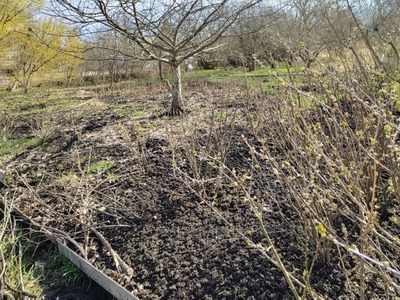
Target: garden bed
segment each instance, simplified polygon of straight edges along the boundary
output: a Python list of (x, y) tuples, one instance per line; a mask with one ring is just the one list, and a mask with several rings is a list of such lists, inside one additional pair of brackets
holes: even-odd
[[(195, 186), (188, 184), (187, 176), (196, 177), (188, 150), (180, 141), (190, 139), (199, 147), (226, 145), (224, 157), (226, 166), (241, 176), (250, 171), (251, 150), (248, 145), (259, 145), (245, 122), (241, 92), (236, 92), (234, 105), (225, 101), (220, 91), (186, 94), (188, 115), (173, 119), (161, 117), (163, 96), (153, 87), (153, 95), (144, 97), (129, 93), (122, 96), (109, 94), (101, 96), (97, 101), (101, 104), (83, 114), (79, 114), (84, 105), (92, 100), (84, 100), (76, 110), (69, 110), (70, 117), (60, 110), (58, 121), (45, 141), (38, 147), (24, 151), (9, 159), (6, 169), (14, 175), (9, 189), (14, 189), (15, 205), (34, 222), (51, 232), (82, 257), (140, 299), (292, 299), (292, 293), (281, 271), (268, 258), (269, 249), (261, 225), (253, 206), (262, 212), (262, 219), (288, 271), (301, 278), (304, 267), (306, 250), (297, 214), (288, 203), (288, 195), (271, 169), (261, 163), (260, 172), (254, 172), (249, 193), (255, 202), (246, 200), (246, 193), (227, 180), (204, 182)], [(316, 262), (311, 279), (312, 287), (327, 299), (345, 299), (349, 294), (346, 288), (346, 278), (336, 258), (329, 263)], [(369, 286), (368, 299), (377, 299), (385, 293), (383, 285), (371, 276), (366, 279)], [(205, 164), (200, 164), (199, 172), (215, 172)], [(116, 111), (116, 102), (122, 102), (125, 109)], [(209, 127), (210, 116), (215, 120), (215, 127)], [(232, 113), (240, 117), (230, 119)], [(214, 145), (207, 142), (214, 138)]]

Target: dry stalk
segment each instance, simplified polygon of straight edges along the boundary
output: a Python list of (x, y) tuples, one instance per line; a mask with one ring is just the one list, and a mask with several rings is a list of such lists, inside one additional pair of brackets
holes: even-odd
[(97, 236), (102, 243), (104, 247), (108, 250), (113, 259), (118, 272), (127, 275), (129, 281), (132, 277), (133, 275), (133, 269), (121, 259), (119, 255), (115, 252), (110, 244), (104, 236), (98, 231), (94, 228), (89, 229)]

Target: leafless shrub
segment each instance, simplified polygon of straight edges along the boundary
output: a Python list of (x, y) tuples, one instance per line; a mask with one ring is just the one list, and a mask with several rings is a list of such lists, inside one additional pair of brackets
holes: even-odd
[[(266, 99), (270, 104), (265, 106), (266, 131), (257, 135), (264, 145), (258, 154), (274, 171), (290, 195), (291, 204), (300, 217), (304, 231), (304, 243), (310, 243), (321, 262), (328, 264), (331, 260), (340, 258), (344, 271), (348, 276), (350, 271), (344, 261), (352, 260), (351, 255), (357, 256), (359, 285), (351, 281), (347, 282), (355, 297), (365, 299), (367, 287), (366, 282), (371, 280), (373, 274), (377, 274), (385, 287), (387, 298), (391, 297), (394, 290), (399, 288), (399, 268), (398, 259), (400, 243), (390, 228), (398, 223), (395, 208), (398, 204), (400, 179), (399, 144), (398, 138), (400, 129), (395, 114), (398, 114), (398, 99), (393, 85), (380, 82), (380, 77), (371, 76), (368, 81), (359, 82), (354, 79), (358, 74), (331, 74), (319, 93), (306, 93), (289, 84), (291, 97)], [(293, 104), (299, 101), (298, 96), (302, 102), (309, 101), (303, 108)]]
[(50, 113), (44, 113), (42, 114), (38, 114), (33, 120), (33, 122), (31, 126), (33, 136), (37, 138), (38, 139), (40, 144), (42, 144), (48, 141), (50, 137), (54, 135), (54, 134), (57, 130), (57, 122), (56, 118), (50, 115)]

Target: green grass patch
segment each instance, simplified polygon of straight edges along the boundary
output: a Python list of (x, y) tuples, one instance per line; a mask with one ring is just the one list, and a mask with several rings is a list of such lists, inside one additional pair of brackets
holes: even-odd
[(40, 140), (36, 138), (32, 138), (28, 139), (19, 139), (3, 140), (2, 144), (0, 144), (0, 156), (9, 155), (14, 155), (27, 149), (31, 149), (36, 147), (40, 144)]
[(130, 116), (135, 118), (136, 117), (141, 117), (145, 115), (145, 112), (136, 108), (132, 107), (114, 107), (112, 111), (120, 117)]
[(77, 161), (79, 165), (83, 164), (89, 160), (87, 158), (82, 156), (83, 157), (79, 157)]
[[(30, 238), (31, 238), (30, 234), (27, 235), (24, 231), (20, 230), (14, 228), (11, 232), (3, 236), (3, 238), (0, 242), (1, 251), (3, 256), (5, 259), (2, 263), (1, 271), (3, 275), (2, 279), (4, 279), (8, 286), (13, 289), (8, 289), (8, 293), (12, 293), (15, 299), (23, 299), (24, 295), (16, 291), (23, 291), (39, 298), (43, 292), (40, 282), (43, 276), (43, 271), (35, 267), (30, 260), (28, 253), (30, 253), (34, 244)], [(4, 230), (4, 224), (1, 224), (0, 232)]]
[(59, 109), (68, 108), (73, 106), (80, 102), (80, 100), (75, 98), (64, 90), (62, 93), (56, 91), (52, 91), (52, 93), (47, 93), (42, 90), (27, 94), (8, 93), (2, 92), (0, 95), (2, 99), (0, 102), (0, 110), (1, 110), (13, 115), (27, 115), (41, 113), (51, 112), (55, 111)]
[(189, 72), (183, 73), (183, 80), (206, 80), (210, 82), (228, 82), (235, 81), (239, 77), (243, 77), (245, 72), (242, 68), (234, 68), (236, 69), (228, 68), (219, 68), (217, 69), (207, 70), (199, 69)]
[(302, 64), (298, 66), (293, 65), (289, 66), (284, 63), (278, 63), (278, 65), (276, 68), (264, 67), (259, 67), (254, 71), (246, 73), (249, 75), (285, 75), (303, 72), (305, 68)]
[[(239, 85), (245, 85), (256, 89), (261, 87), (266, 88), (277, 85), (279, 82), (279, 77), (284, 75), (285, 79), (290, 74), (302, 73), (304, 66), (296, 67), (292, 66), (288, 67), (283, 63), (279, 63), (277, 68), (270, 68), (260, 67), (251, 72), (244, 68), (224, 68), (209, 70), (204, 70), (200, 69), (183, 73), (183, 80), (202, 81), (207, 81), (211, 83), (235, 83)], [(295, 81), (299, 81), (298, 77), (294, 77)]]
[(216, 117), (217, 120), (223, 120), (227, 119), (227, 113), (225, 112), (221, 112), (217, 114)]
[(77, 104), (77, 100), (67, 99), (63, 99), (59, 100), (54, 100), (54, 102), (48, 101), (38, 103), (37, 105), (30, 108), (25, 109), (15, 114), (18, 115), (26, 115), (44, 113), (50, 113), (56, 111), (60, 109), (67, 108), (71, 107)]
[(45, 277), (54, 279), (60, 285), (67, 284), (71, 282), (74, 282), (80, 279), (84, 276), (83, 272), (76, 266), (66, 257), (58, 251), (55, 245), (52, 245), (49, 250), (46, 254), (45, 259), (46, 263), (44, 267)]
[(90, 174), (103, 173), (108, 171), (109, 170), (114, 167), (114, 162), (103, 160), (91, 164), (88, 168), (88, 173)]
[[(3, 299), (12, 299), (11, 295), (16, 299), (23, 299), (28, 298), (33, 299), (41, 299), (45, 290), (49, 288), (55, 288), (66, 285), (72, 282), (82, 279), (84, 275), (82, 271), (67, 259), (64, 255), (59, 252), (54, 244), (45, 242), (44, 238), (41, 233), (31, 228), (20, 227), (20, 223), (7, 226), (3, 222), (0, 226), (0, 232), (4, 234), (0, 242), (0, 250), (4, 259), (1, 264), (2, 280), (4, 280), (8, 287), (4, 287), (4, 291), (8, 292), (10, 296)], [(45, 243), (43, 247), (37, 247), (41, 243)], [(27, 298), (26, 294), (32, 295)]]

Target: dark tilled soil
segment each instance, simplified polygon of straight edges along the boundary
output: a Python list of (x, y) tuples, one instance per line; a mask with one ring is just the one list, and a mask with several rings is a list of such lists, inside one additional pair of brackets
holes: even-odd
[(68, 285), (46, 292), (43, 300), (111, 300), (114, 298), (97, 284), (89, 279), (85, 278), (84, 280), (80, 280), (72, 283)]
[[(104, 104), (93, 113), (78, 117), (72, 122), (65, 120), (60, 123), (52, 137), (40, 147), (20, 154), (9, 161), (8, 168), (15, 176), (12, 188), (16, 193), (18, 207), (39, 225), (60, 230), (81, 245), (87, 255), (87, 259), (141, 299), (293, 299), (292, 294), (282, 273), (266, 256), (272, 256), (254, 209), (261, 212), (264, 225), (277, 248), (288, 271), (301, 280), (305, 261), (305, 243), (296, 214), (287, 204), (287, 195), (271, 171), (263, 164), (252, 175), (251, 184), (244, 183), (255, 202), (246, 201), (246, 193), (226, 180), (204, 182), (190, 181), (177, 170), (189, 176), (196, 176), (190, 154), (190, 146), (209, 147), (209, 153), (218, 154), (220, 145), (226, 145), (225, 160), (230, 169), (235, 168), (239, 178), (249, 170), (251, 161), (248, 148), (242, 138), (252, 141), (252, 136), (244, 126), (238, 123), (219, 122), (212, 134), (197, 121), (206, 110), (210, 95), (198, 93), (187, 96), (192, 112), (187, 117), (172, 119), (166, 117), (158, 118), (160, 96), (138, 100), (125, 99), (124, 104), (134, 106), (138, 110), (154, 106), (153, 112), (134, 117), (116, 115), (111, 108), (114, 97), (99, 99)], [(334, 259), (329, 263), (316, 263), (311, 280), (314, 289), (327, 299), (350, 299), (345, 277), (338, 262)], [(118, 269), (107, 247), (100, 241), (90, 228), (95, 228), (104, 236), (121, 259), (133, 269), (133, 275)], [(197, 161), (199, 173), (212, 179), (217, 171), (208, 164), (206, 159)], [(90, 166), (99, 161), (112, 161), (112, 169), (89, 172)], [(369, 291), (368, 299), (378, 299), (384, 295), (381, 283), (377, 281), (374, 288)], [(186, 123), (190, 131), (183, 130)], [(375, 282), (373, 276), (366, 281)], [(213, 95), (214, 99), (221, 95)]]

